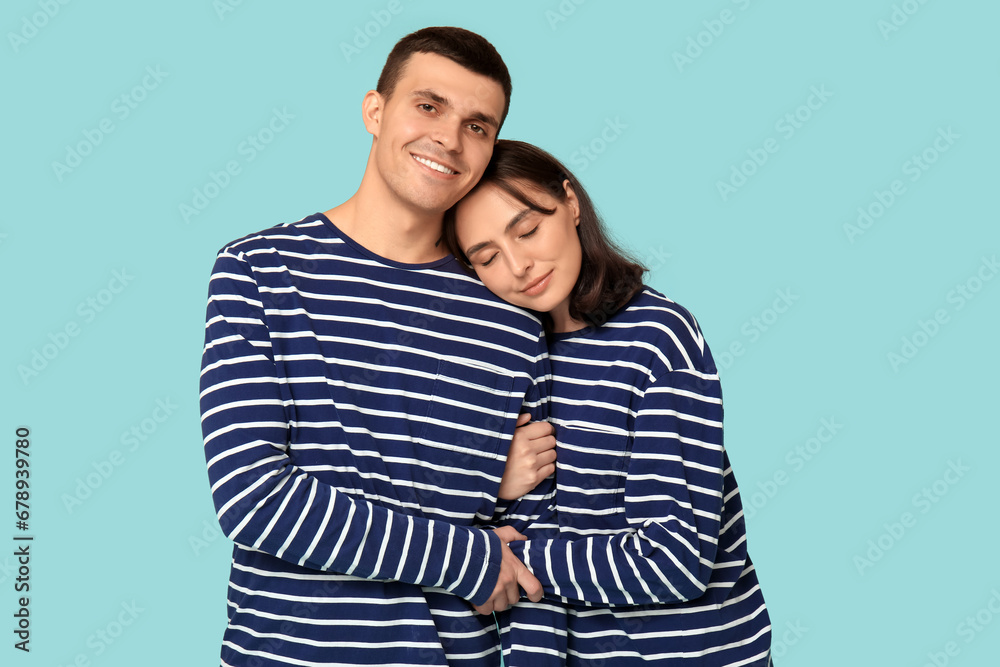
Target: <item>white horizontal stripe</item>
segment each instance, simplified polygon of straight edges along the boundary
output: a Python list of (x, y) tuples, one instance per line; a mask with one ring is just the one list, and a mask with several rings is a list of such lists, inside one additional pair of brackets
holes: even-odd
[[(635, 437), (652, 438), (673, 438), (683, 443), (700, 447), (712, 451), (723, 452), (723, 445), (716, 443), (711, 443), (701, 440), (683, 436), (679, 436), (676, 432), (662, 431), (636, 431)], [(656, 453), (651, 453), (647, 454), (636, 452), (632, 457), (645, 458), (656, 458)]]
[(216, 414), (232, 409), (255, 406), (259, 407), (264, 406), (280, 406), (284, 407), (285, 403), (279, 400), (259, 398), (261, 399), (249, 399), (220, 404), (202, 413), (202, 421)]
[[(674, 387), (661, 385), (655, 385), (647, 388), (646, 395), (671, 394), (690, 399), (718, 405), (722, 405), (722, 399), (720, 398), (699, 393)], [(703, 378), (710, 381), (718, 378), (714, 374)]]
[(222, 367), (233, 366), (237, 366), (244, 363), (258, 363), (262, 362), (271, 363), (269, 359), (264, 354), (251, 355), (219, 360), (205, 366), (201, 371), (200, 376), (204, 377), (212, 371)]
[(285, 458), (284, 455), (275, 455), (262, 459), (256, 459), (250, 464), (232, 470), (214, 483), (210, 488), (213, 493), (233, 478), (240, 476), (257, 468), (281, 461)]
[[(226, 640), (222, 644), (231, 648), (241, 654), (245, 655), (268, 658), (268, 659), (303, 667), (315, 667), (316, 663), (312, 661), (305, 661), (264, 651), (259, 651), (246, 649)], [(335, 662), (324, 662), (322, 667), (358, 667), (356, 662), (347, 663)], [(408, 662), (406, 663), (381, 663), (379, 667), (412, 667), (412, 663)]]
[[(652, 380), (654, 375), (644, 366), (640, 364), (619, 359), (611, 360), (612, 361), (597, 359), (587, 359), (549, 354), (550, 361), (564, 363), (570, 365), (591, 366), (606, 369), (612, 367), (629, 368), (648, 376)], [(556, 377), (561, 377), (562, 374), (557, 374)]]
[[(618, 390), (640, 397), (642, 396), (642, 392), (634, 385), (611, 381), (604, 379), (600, 379), (600, 385), (602, 389), (613, 390)], [(594, 380), (587, 378), (579, 378), (567, 373), (560, 373), (556, 379), (559, 383), (563, 384), (590, 387), (594, 386)], [(567, 363), (571, 362), (574, 358), (566, 358)], [(558, 398), (553, 395), (553, 399)]]
[[(214, 383), (199, 394), (199, 398), (203, 398), (215, 391), (236, 386), (244, 386), (250, 384), (279, 384), (275, 377), (262, 376), (257, 377), (243, 378), (230, 380)], [(250, 357), (244, 357), (246, 360)]]
[(673, 409), (645, 409), (638, 411), (639, 418), (652, 416), (669, 417), (675, 417), (679, 419), (707, 426), (721, 429), (723, 425), (721, 421), (707, 419), (696, 415), (678, 411)]
[[(530, 340), (536, 340), (539, 336), (530, 334), (521, 329), (493, 322), (487, 322), (477, 319), (417, 306), (392, 302), (381, 299), (304, 291), (294, 286), (275, 288), (262, 286), (259, 292), (269, 294), (293, 294), (327, 303), (362, 303), (379, 307), (392, 311), (401, 311), (411, 315), (420, 314), (430, 317), (440, 318), (453, 322), (461, 322), (482, 326), (515, 335)], [(327, 313), (309, 312), (302, 307), (289, 309), (267, 308), (266, 315), (283, 317), (304, 314), (315, 320), (335, 322), (357, 322), (410, 331), (419, 335), (427, 335), (428, 329), (384, 320), (372, 320), (339, 316)], [(435, 331), (435, 337), (443, 337), (440, 331)], [(293, 275), (300, 272), (291, 271)]]
[[(674, 371), (673, 366), (660, 347), (640, 340), (628, 340), (624, 341), (591, 339), (571, 339), (564, 341), (569, 344), (582, 343), (599, 347), (622, 348), (628, 350), (637, 348), (653, 353), (669, 371)], [(687, 354), (680, 345), (671, 331), (670, 335), (674, 340), (680, 353), (684, 358), (687, 368), (691, 367), (691, 361)], [(609, 364), (606, 360), (605, 365), (614, 366), (625, 365), (613, 362)], [(619, 357), (626, 357), (623, 352)], [(633, 352), (630, 356), (634, 356)]]
[(603, 434), (618, 437), (626, 437), (630, 436), (631, 432), (625, 429), (608, 425), (598, 424), (593, 422), (577, 420), (567, 420), (555, 418), (550, 418), (550, 422), (558, 426), (599, 434)]
[[(477, 298), (451, 292), (421, 288), (412, 284), (394, 283), (371, 279), (367, 276), (356, 276), (345, 273), (318, 274), (280, 267), (258, 267), (259, 273), (286, 273), (306, 280), (331, 283), (339, 282), (348, 283), (361, 283), (368, 287), (385, 289), (391, 292), (422, 295), (431, 299), (439, 298), (511, 312), (524, 316), (526, 320), (540, 321), (524, 311), (499, 300)], [(350, 258), (338, 255), (329, 258), (334, 261), (355, 264), (366, 264), (371, 266), (380, 267), (379, 263), (370, 261)], [(436, 316), (451, 319), (447, 313), (435, 311)], [(457, 278), (457, 274), (449, 273), (435, 275), (444, 275), (449, 279)], [(247, 252), (251, 255), (271, 252), (263, 250)], [(290, 255), (290, 251), (282, 251), (281, 255)], [(521, 332), (521, 336), (529, 337), (528, 334)], [(426, 272), (418, 269), (416, 273)]]
[(204, 437), (204, 442), (206, 446), (218, 436), (241, 430), (250, 429), (249, 430), (267, 428), (281, 429), (283, 430), (287, 428), (288, 424), (284, 422), (243, 422), (231, 424), (218, 429), (209, 434)]

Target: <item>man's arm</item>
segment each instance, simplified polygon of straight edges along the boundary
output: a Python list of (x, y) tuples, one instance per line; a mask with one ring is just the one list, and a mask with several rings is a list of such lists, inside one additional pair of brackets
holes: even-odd
[(235, 542), (305, 567), (374, 579), (390, 579), (423, 586), (442, 587), (478, 605), (487, 601), (501, 581), (501, 563), (513, 557), (492, 532), (406, 515), (350, 496), (296, 467), (288, 455), (290, 419), (279, 384), (287, 380), (277, 372), (261, 299), (252, 271), (241, 256), (224, 251), (219, 255), (211, 278), (201, 379), (201, 405), (205, 452), (213, 497), (222, 529)]

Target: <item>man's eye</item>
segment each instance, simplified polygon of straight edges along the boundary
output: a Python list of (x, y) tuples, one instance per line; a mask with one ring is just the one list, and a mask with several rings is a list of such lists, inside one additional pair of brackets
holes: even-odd
[(434, 106), (430, 104), (426, 103), (422, 103), (418, 105), (419, 106), (417, 107), (424, 111), (432, 112), (436, 110)]
[(486, 134), (486, 130), (480, 126), (475, 124), (471, 124), (470, 126), (469, 124), (470, 129), (479, 134)]

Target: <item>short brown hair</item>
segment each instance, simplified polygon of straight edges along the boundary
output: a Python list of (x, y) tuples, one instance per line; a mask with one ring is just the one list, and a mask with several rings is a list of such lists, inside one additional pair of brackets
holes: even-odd
[[(569, 313), (572, 318), (600, 326), (642, 289), (645, 268), (617, 245), (610, 237), (588, 194), (573, 174), (549, 153), (528, 143), (510, 140), (500, 140), (495, 145), (492, 158), (481, 179), (469, 194), (486, 184), (492, 184), (526, 206), (545, 215), (552, 215), (556, 209), (545, 208), (532, 198), (531, 189), (544, 192), (560, 202), (565, 202), (567, 197), (563, 183), (568, 180), (577, 198), (580, 211), (580, 221), (577, 228), (582, 250), (582, 263), (579, 277), (569, 297)], [(455, 228), (455, 206), (444, 215), (444, 240), (453, 254), (471, 271), (471, 264), (460, 248)]]
[(378, 81), (376, 90), (387, 99), (391, 97), (410, 57), (415, 53), (433, 53), (447, 58), (473, 72), (493, 79), (501, 86), (505, 99), (503, 112), (500, 119), (501, 126), (509, 110), (512, 87), (510, 75), (503, 60), (491, 43), (476, 33), (458, 27), (427, 27), (409, 34), (398, 41), (389, 54)]

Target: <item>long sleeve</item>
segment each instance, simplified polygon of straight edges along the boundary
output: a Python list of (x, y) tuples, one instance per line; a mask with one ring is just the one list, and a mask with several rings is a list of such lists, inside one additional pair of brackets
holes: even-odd
[[(554, 535), (556, 531), (555, 493), (556, 489), (555, 476), (551, 475), (524, 496), (512, 500), (498, 499), (497, 510), (492, 520), (492, 525), (509, 525), (529, 537)], [(531, 421), (546, 421), (549, 416), (548, 406), (551, 378), (546, 357), (539, 363), (537, 380), (530, 389), (523, 411), (531, 414)]]
[[(672, 370), (662, 375), (647, 387), (636, 409), (630, 455), (623, 452), (628, 466), (623, 488), (626, 528), (578, 537), (516, 542), (509, 545), (544, 585), (546, 596), (599, 605), (631, 605), (681, 602), (702, 596), (715, 567), (723, 504), (724, 452), (722, 442), (722, 403), (718, 375), (691, 370)], [(562, 498), (562, 486), (556, 495)]]
[(252, 270), (242, 256), (224, 251), (218, 257), (210, 284), (205, 343), (201, 376), (201, 405), (205, 452), (213, 499), (223, 532), (238, 544), (304, 567), (373, 579), (389, 579), (418, 585), (441, 587), (476, 604), (487, 600), (499, 576), (500, 542), (492, 532), (389, 510), (324, 482), (294, 464), (289, 454), (291, 434), (295, 428), (294, 408), (281, 386), (290, 380), (279, 374), (261, 295)]

